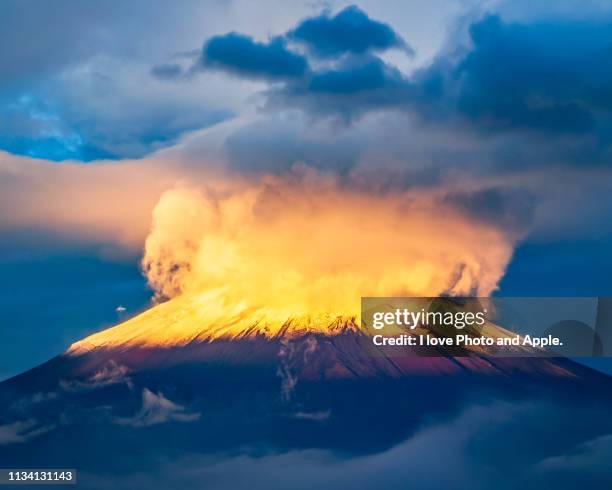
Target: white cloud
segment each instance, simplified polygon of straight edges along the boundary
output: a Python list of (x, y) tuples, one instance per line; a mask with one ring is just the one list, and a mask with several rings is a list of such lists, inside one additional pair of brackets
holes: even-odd
[(125, 425), (135, 427), (145, 427), (170, 422), (191, 422), (200, 419), (200, 412), (189, 412), (185, 407), (173, 402), (168, 399), (160, 392), (157, 394), (144, 387), (142, 394), (142, 409), (131, 418), (116, 418), (115, 422), (120, 425)]
[(52, 426), (40, 426), (35, 419), (29, 419), (28, 420), (18, 421), (0, 426), (0, 445), (6, 445), (10, 444), (23, 443), (36, 437), (52, 429)]
[(112, 359), (108, 364), (104, 366), (84, 381), (72, 381), (60, 380), (60, 386), (66, 391), (71, 392), (96, 389), (107, 386), (119, 384), (125, 384), (128, 388), (132, 389), (133, 385), (132, 381), (128, 375), (130, 371), (126, 366), (117, 363)]

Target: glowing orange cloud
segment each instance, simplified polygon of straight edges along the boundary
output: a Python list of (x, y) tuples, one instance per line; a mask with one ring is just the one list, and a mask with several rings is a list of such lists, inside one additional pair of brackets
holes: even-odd
[(383, 195), (358, 192), (342, 186), (333, 178), (302, 167), (288, 177), (264, 177), (220, 189), (209, 186), (178, 188), (164, 192), (154, 211), (152, 229), (146, 241), (143, 266), (150, 284), (162, 299), (222, 290), (228, 303), (246, 303), (251, 307), (272, 309), (287, 316), (322, 313), (357, 314), (361, 295), (438, 295), (442, 293), (488, 295), (496, 286), (512, 253), (514, 239), (501, 230), (465, 217), (427, 193), (399, 192)]
[(256, 326), (258, 331), (273, 335), (285, 327), (288, 319), (301, 319), (293, 327), (328, 331), (337, 319), (357, 316), (361, 295), (437, 295), (442, 293), (487, 295), (494, 290), (511, 256), (516, 237), (512, 232), (465, 215), (443, 197), (450, 191), (445, 188), (381, 192), (359, 191), (336, 178), (299, 165), (286, 176), (252, 176), (185, 165), (170, 158), (152, 158), (139, 162), (104, 163), (92, 165), (54, 164), (0, 155), (0, 228), (37, 227), (79, 238), (115, 244), (135, 251), (144, 244), (143, 269), (158, 300), (171, 299), (122, 324), (83, 340), (79, 345), (113, 345), (128, 342), (154, 345), (184, 343), (199, 338), (240, 335)]
[(383, 195), (358, 192), (341, 185), (332, 177), (302, 167), (289, 176), (221, 180), (201, 185), (179, 186), (164, 192), (154, 210), (151, 230), (146, 240), (142, 266), (158, 300), (168, 300), (118, 326), (95, 334), (71, 346), (70, 352), (77, 353), (101, 346), (110, 347), (133, 345), (152, 347), (180, 345), (192, 342), (259, 334), (268, 336), (300, 334), (309, 331), (330, 334), (346, 328), (356, 328), (361, 295), (437, 295), (441, 293), (487, 295), (495, 288), (512, 253), (513, 239), (501, 230), (465, 217), (430, 192), (399, 192)]

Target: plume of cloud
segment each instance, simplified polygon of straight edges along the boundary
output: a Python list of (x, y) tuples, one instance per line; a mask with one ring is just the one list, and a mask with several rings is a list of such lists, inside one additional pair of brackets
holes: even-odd
[(280, 392), (282, 400), (288, 403), (291, 399), (298, 381), (298, 377), (293, 371), (291, 365), (297, 351), (298, 345), (292, 342), (288, 339), (282, 339), (281, 342), (278, 353), (279, 362), (276, 374), (281, 380), (281, 388)]
[(142, 394), (142, 408), (133, 418), (119, 418), (115, 421), (120, 425), (127, 425), (135, 427), (145, 427), (173, 421), (182, 422), (190, 422), (199, 419), (201, 413), (195, 412), (189, 412), (182, 406), (167, 399), (161, 392), (157, 394), (144, 387)]
[(159, 299), (218, 290), (235, 304), (244, 303), (256, 308), (264, 306), (286, 311), (289, 315), (322, 313), (356, 313), (362, 295), (409, 295), (470, 294), (487, 295), (494, 290), (510, 258), (516, 237), (513, 233), (462, 212), (431, 192), (399, 191), (384, 193), (358, 192), (341, 184), (336, 177), (297, 165), (290, 175), (253, 178), (221, 187), (175, 188), (164, 193), (154, 210), (152, 229), (147, 239), (142, 263), (149, 282)]
[(401, 48), (412, 54), (412, 50), (401, 37), (388, 25), (370, 18), (364, 11), (354, 5), (345, 8), (332, 17), (326, 11), (319, 16), (306, 19), (297, 25), (295, 29), (288, 34), (291, 39), (306, 44), (311, 52), (321, 57), (338, 56), (348, 53), (361, 54), (370, 51), (382, 51), (392, 48)]
[(69, 392), (73, 392), (98, 389), (113, 385), (124, 384), (131, 389), (133, 388), (133, 383), (130, 377), (128, 376), (130, 371), (126, 366), (119, 364), (112, 359), (109, 363), (97, 371), (85, 381), (81, 381), (75, 380), (71, 381), (61, 380), (60, 385), (62, 389)]

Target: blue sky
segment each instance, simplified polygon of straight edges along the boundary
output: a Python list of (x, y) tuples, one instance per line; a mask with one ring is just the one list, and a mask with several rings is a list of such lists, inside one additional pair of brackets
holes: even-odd
[(381, 193), (398, 188), (432, 193), (454, 186), (443, 200), (466, 215), (512, 234), (515, 250), (496, 295), (612, 295), (612, 223), (609, 219), (612, 201), (612, 12), (599, 2), (455, 2), (449, 1), (265, 2), (265, 8), (246, 1), (124, 2), (82, 2), (71, 0), (48, 3), (7, 0), (0, 7), (0, 62), (4, 68), (0, 86), (0, 276), (2, 280), (0, 331), (0, 379), (52, 356), (85, 334), (118, 320), (116, 307), (122, 304), (130, 315), (148, 306), (150, 294), (138, 266), (153, 207), (161, 192), (178, 181), (221, 168), (242, 175), (287, 174), (297, 162), (337, 176), (343, 183)]

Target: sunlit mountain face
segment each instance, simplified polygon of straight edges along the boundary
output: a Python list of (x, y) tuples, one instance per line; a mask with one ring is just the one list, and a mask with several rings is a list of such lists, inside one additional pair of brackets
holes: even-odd
[[(428, 484), (421, 488), (438, 488), (449, 483), (444, 475), (435, 471), (440, 458), (450, 458), (448, 465), (488, 469), (478, 478), (454, 469), (456, 489), (472, 482), (476, 488), (548, 487), (563, 479), (568, 472), (583, 481), (586, 470), (557, 463), (586, 450), (604, 458), (612, 422), (608, 415), (612, 400), (611, 379), (565, 359), (491, 359), (475, 354), (464, 357), (374, 357), (362, 348), (362, 333), (353, 317), (294, 317), (280, 324), (248, 311), (216, 309), (220, 298), (211, 295), (194, 298), (175, 297), (124, 323), (77, 342), (63, 354), (30, 371), (0, 384), (2, 411), (0, 458), (7, 467), (78, 467), (81, 488), (251, 488), (254, 478), (262, 488), (333, 488), (341, 479), (345, 488), (403, 488), (407, 480)], [(384, 483), (379, 480), (387, 471), (392, 473)]]

